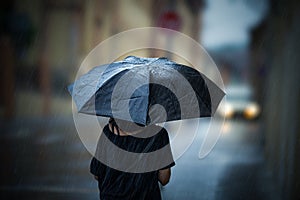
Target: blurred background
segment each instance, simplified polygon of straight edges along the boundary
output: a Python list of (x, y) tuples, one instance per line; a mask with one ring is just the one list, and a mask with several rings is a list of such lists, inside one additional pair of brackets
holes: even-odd
[[(176, 161), (176, 165), (173, 169), (170, 183), (162, 189), (163, 199), (300, 199), (300, 141), (299, 120), (300, 106), (299, 61), (300, 41), (300, 2), (296, 0), (160, 0), (128, 0), (124, 1), (110, 0), (59, 0), (12, 0), (0, 2), (0, 63), (1, 67), (0, 120), (0, 153), (1, 157), (0, 174), (0, 199), (98, 199), (97, 184), (89, 173), (89, 164), (91, 157), (79, 139), (72, 118), (71, 99), (65, 87), (74, 80), (80, 64), (84, 58), (97, 44), (115, 34), (133, 28), (153, 26), (167, 28), (182, 32), (202, 44), (216, 63), (223, 79), (227, 94), (227, 101), (219, 109), (217, 114), (226, 118), (219, 141), (209, 156), (203, 159), (197, 157), (203, 136), (200, 131), (195, 141), (182, 157)], [(153, 50), (142, 53), (145, 56), (170, 56), (168, 52)], [(204, 119), (203, 128), (207, 124)]]

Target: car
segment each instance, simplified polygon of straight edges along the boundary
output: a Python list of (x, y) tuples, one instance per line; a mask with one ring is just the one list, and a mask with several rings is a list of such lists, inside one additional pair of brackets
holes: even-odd
[(227, 119), (236, 118), (240, 118), (244, 119), (251, 120), (257, 119), (260, 115), (261, 111), (261, 109), (259, 105), (253, 98), (253, 90), (251, 86), (248, 84), (243, 83), (239, 84), (234, 84), (228, 85), (225, 89), (226, 95), (225, 100), (220, 106), (220, 107), (217, 112), (221, 116)]

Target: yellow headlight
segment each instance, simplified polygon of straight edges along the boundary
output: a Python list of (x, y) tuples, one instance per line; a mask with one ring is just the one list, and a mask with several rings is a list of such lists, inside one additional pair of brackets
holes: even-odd
[(221, 112), (223, 116), (223, 117), (227, 118), (231, 118), (233, 116), (234, 112), (234, 111), (233, 107), (229, 104), (225, 104)]
[(244, 112), (244, 116), (248, 119), (252, 119), (258, 116), (260, 112), (260, 109), (258, 105), (259, 104), (253, 103), (248, 106), (247, 107)]

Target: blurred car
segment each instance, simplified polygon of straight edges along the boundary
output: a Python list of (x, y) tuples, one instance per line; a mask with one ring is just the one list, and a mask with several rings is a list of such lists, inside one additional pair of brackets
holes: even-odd
[(235, 84), (234, 85), (230, 85), (226, 87), (226, 101), (220, 105), (220, 107), (218, 110), (218, 114), (228, 119), (233, 118), (241, 118), (249, 120), (253, 120), (258, 118), (260, 116), (261, 110), (261, 109), (258, 103), (253, 100), (253, 91), (249, 84)]

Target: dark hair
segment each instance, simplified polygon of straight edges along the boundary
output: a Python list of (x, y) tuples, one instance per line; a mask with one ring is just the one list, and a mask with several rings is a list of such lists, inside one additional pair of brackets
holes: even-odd
[(133, 132), (141, 130), (145, 127), (140, 124), (137, 124), (137, 123), (124, 120), (112, 118), (111, 119), (110, 117), (109, 122), (112, 126), (112, 131), (114, 132), (115, 128), (117, 130), (117, 134), (120, 135), (120, 129), (126, 132)]

